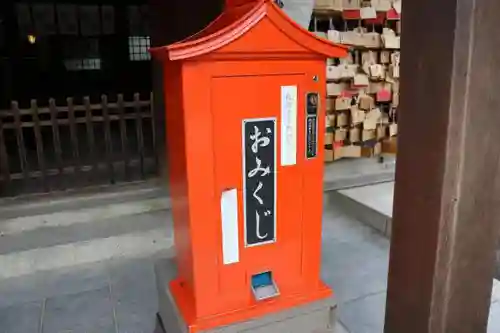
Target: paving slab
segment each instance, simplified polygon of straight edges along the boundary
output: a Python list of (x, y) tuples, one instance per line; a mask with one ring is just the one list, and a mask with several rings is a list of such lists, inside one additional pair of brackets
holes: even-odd
[(38, 333), (40, 329), (41, 320), (43, 305), (43, 300), (38, 302), (35, 302), (17, 305), (4, 308), (0, 308), (0, 333)]
[(150, 258), (138, 262), (132, 261), (124, 264), (110, 265), (110, 279), (111, 295), (114, 305), (118, 332), (123, 333), (153, 333), (155, 326), (155, 318), (158, 308), (158, 298), (155, 281), (154, 272), (154, 260)]
[(350, 333), (342, 322), (338, 321), (334, 330), (334, 333)]
[(346, 303), (339, 307), (340, 317), (347, 327), (350, 333), (383, 333), (385, 310), (386, 296), (386, 292), (379, 292), (364, 297), (364, 298)]
[(68, 295), (47, 299), (45, 306), (44, 315), (42, 321), (42, 333), (58, 333), (62, 332), (81, 333), (87, 333), (91, 332), (100, 333), (116, 333), (116, 326), (114, 318), (114, 311), (109, 288), (103, 288), (98, 290), (90, 291), (72, 295)]
[(106, 269), (108, 263), (95, 263), (86, 265), (54, 271), (39, 272), (39, 273), (27, 276), (4, 280), (0, 281), (0, 307), (7, 307), (18, 304), (38, 301), (49, 298), (95, 290), (108, 287), (109, 283), (109, 276)]
[[(344, 303), (339, 307), (340, 317), (341, 319), (348, 329), (350, 333), (383, 333), (385, 314), (386, 292), (382, 292), (366, 296), (362, 298)], [(500, 332), (500, 303), (493, 303), (491, 306), (487, 333), (496, 333)]]

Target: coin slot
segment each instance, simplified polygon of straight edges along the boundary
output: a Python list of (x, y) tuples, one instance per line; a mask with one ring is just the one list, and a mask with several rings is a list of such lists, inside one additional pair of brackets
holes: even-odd
[(279, 295), (279, 291), (275, 282), (272, 275), (272, 272), (268, 272), (260, 273), (252, 276), (251, 281), (252, 287), (252, 291), (254, 296), (257, 301), (262, 301), (268, 299), (273, 298)]

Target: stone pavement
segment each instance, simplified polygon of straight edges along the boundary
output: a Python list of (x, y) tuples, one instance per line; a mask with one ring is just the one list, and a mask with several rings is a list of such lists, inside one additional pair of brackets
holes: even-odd
[[(330, 196), (335, 202), (341, 212), (358, 221), (379, 231), (380, 235), (385, 234), (385, 236), (390, 237), (390, 230), (392, 226), (392, 218), (394, 187), (394, 182), (386, 182), (380, 184), (351, 188), (332, 193)], [(354, 332), (371, 332), (373, 330), (365, 330), (361, 327), (358, 331), (354, 326), (364, 326), (363, 320), (367, 321), (366, 326), (377, 328), (373, 332), (378, 332), (382, 332), (385, 301), (385, 292), (375, 295), (370, 295), (364, 300), (353, 305), (353, 308), (366, 314), (367, 315), (349, 327)], [(500, 282), (495, 278), (493, 282), (492, 298), (488, 331), (490, 333), (496, 333), (500, 332)], [(496, 278), (500, 278), (500, 248), (497, 251), (497, 273)], [(339, 224), (341, 220), (335, 219), (335, 225)], [(349, 322), (349, 318), (345, 317), (343, 319)], [(355, 314), (354, 310), (349, 314)], [(328, 252), (328, 247), (325, 248)]]
[[(149, 333), (153, 332), (157, 301), (154, 279), (153, 266), (156, 257), (128, 260), (113, 260), (61, 271), (38, 273), (31, 276), (0, 281), (0, 333)], [(383, 327), (388, 261), (389, 241), (371, 228), (344, 214), (326, 195), (323, 234), (323, 279), (333, 287), (339, 302), (340, 321), (347, 327), (341, 333), (382, 333)], [(500, 318), (500, 308), (498, 298), (494, 298), (491, 315)], [(500, 331), (500, 327), (497, 322), (492, 321), (489, 332), (495, 333)], [(163, 252), (161, 256), (170, 255)]]
[(116, 333), (152, 333), (154, 329), (154, 322), (157, 309), (157, 299), (153, 268), (156, 257), (128, 260), (115, 260), (64, 271), (41, 273), (26, 277), (0, 282), (0, 333), (6, 333)]

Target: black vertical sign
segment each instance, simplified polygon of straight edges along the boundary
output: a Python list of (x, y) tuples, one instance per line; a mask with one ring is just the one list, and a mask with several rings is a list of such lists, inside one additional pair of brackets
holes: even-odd
[(311, 159), (316, 157), (318, 152), (318, 105), (319, 97), (318, 93), (307, 93), (306, 100), (306, 158)]
[(276, 118), (269, 118), (267, 119), (248, 119), (243, 121), (243, 183), (244, 206), (245, 228), (245, 238), (247, 246), (253, 246), (276, 241)]

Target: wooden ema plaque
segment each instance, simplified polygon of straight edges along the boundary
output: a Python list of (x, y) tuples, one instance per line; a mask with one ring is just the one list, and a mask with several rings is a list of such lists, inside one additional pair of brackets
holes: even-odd
[(170, 283), (170, 289), (190, 333), (246, 320), (329, 297), (332, 291), (320, 281), (320, 263), (325, 113), (325, 87), (326, 59), (347, 56), (347, 49), (313, 35), (295, 23), (271, 0), (228, 6), (221, 16), (201, 32), (179, 43), (154, 49), (153, 54), (164, 62), (164, 75), (168, 153), (178, 277)]

